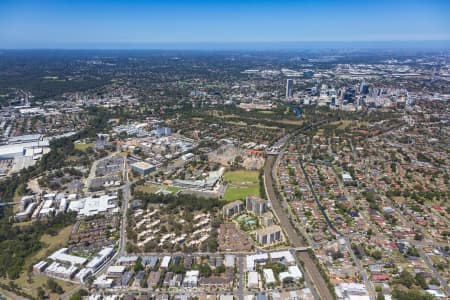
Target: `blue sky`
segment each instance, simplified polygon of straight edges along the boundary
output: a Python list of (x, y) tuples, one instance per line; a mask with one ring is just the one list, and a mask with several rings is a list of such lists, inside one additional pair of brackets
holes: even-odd
[(104, 45), (126, 45), (180, 43), (218, 43), (291, 42), (314, 41), (377, 41), (450, 40), (450, 0), (330, 0), (288, 1), (246, 0), (208, 1), (202, 0), (192, 1), (168, 0), (164, 1), (122, 0), (0, 0), (0, 48), (79, 48), (100, 47)]

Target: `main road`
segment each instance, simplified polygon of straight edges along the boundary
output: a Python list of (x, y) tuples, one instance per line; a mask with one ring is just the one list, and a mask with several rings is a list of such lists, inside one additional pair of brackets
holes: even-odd
[[(266, 193), (272, 208), (292, 245), (296, 248), (304, 247), (306, 246), (302, 238), (295, 230), (284, 210), (281, 203), (274, 190), (274, 182), (272, 176), (272, 170), (276, 157), (272, 155), (269, 155), (266, 161), (264, 171), (264, 181)], [(320, 299), (325, 300), (332, 300), (333, 298), (324, 279), (320, 273), (314, 261), (307, 252), (299, 252), (298, 255), (299, 259), (303, 262), (306, 272), (309, 278), (313, 283)]]

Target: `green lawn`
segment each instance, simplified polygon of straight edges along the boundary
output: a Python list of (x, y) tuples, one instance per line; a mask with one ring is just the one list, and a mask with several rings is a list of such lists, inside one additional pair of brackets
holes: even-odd
[(243, 171), (230, 171), (225, 173), (223, 177), (224, 181), (228, 182), (228, 187), (225, 193), (224, 198), (225, 201), (232, 201), (240, 199), (245, 201), (245, 197), (249, 195), (253, 195), (260, 196), (259, 185), (259, 171)]
[(94, 146), (94, 144), (92, 143), (75, 143), (74, 145), (75, 149), (82, 151), (86, 151), (89, 148)]
[(274, 111), (262, 110), (263, 111), (258, 111), (258, 113), (265, 114), (274, 114)]
[(174, 193), (176, 193), (182, 190), (182, 189), (178, 187), (172, 186), (161, 185), (160, 188), (160, 189), (164, 189)]
[(142, 192), (150, 194), (155, 193), (161, 189), (162, 189), (175, 193), (179, 192), (182, 189), (174, 186), (162, 185), (156, 185), (152, 184), (150, 185), (140, 185), (135, 187), (136, 191)]

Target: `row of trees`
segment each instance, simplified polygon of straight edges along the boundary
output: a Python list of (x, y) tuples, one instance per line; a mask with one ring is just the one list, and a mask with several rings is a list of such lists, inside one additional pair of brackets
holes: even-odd
[(199, 210), (205, 211), (209, 211), (212, 209), (221, 205), (220, 201), (216, 198), (208, 199), (194, 196), (194, 195), (178, 195), (171, 194), (167, 195), (161, 194), (151, 194), (139, 191), (134, 190), (134, 198), (142, 200), (142, 207), (146, 207), (150, 204), (166, 204), (169, 210), (181, 207), (186, 210), (191, 212)]

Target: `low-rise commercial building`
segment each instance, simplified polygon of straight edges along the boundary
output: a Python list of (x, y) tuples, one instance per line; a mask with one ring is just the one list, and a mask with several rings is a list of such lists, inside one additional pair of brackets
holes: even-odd
[(72, 201), (69, 204), (68, 211), (76, 211), (78, 214), (78, 216), (82, 216), (84, 217), (91, 216), (103, 213), (115, 213), (119, 211), (117, 205), (117, 195), (103, 195), (99, 197), (89, 197), (78, 200)]
[(259, 276), (258, 272), (254, 271), (250, 271), (249, 273), (248, 271), (247, 282), (247, 287), (250, 289), (254, 288), (258, 288), (259, 286)]
[(267, 284), (275, 284), (276, 282), (276, 280), (272, 269), (263, 269), (263, 273), (265, 282)]
[(198, 285), (199, 271), (197, 270), (192, 270), (186, 272), (183, 282), (183, 286), (186, 287), (195, 287)]
[(83, 265), (87, 262), (86, 258), (73, 255), (67, 254), (68, 248), (61, 248), (48, 257), (55, 261), (72, 265), (76, 265), (79, 266)]
[(156, 168), (155, 166), (148, 163), (146, 162), (140, 161), (131, 165), (132, 171), (133, 171), (141, 175), (146, 175), (156, 170)]

